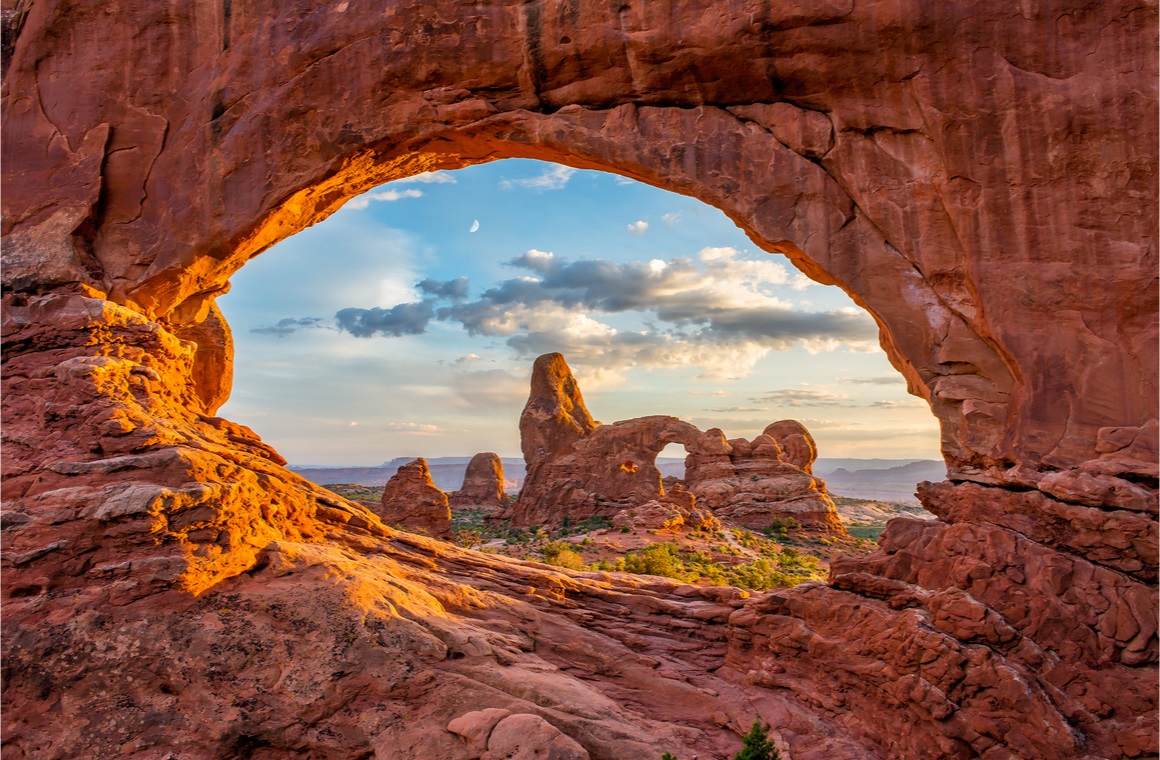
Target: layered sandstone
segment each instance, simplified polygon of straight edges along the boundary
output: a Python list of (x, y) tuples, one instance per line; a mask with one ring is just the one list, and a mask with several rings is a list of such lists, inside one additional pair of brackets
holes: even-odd
[[(511, 514), (516, 525), (552, 524), (566, 517), (576, 520), (596, 516), (611, 517), (664, 498), (667, 492), (655, 459), (669, 443), (682, 443), (688, 452), (681, 492), (695, 500), (684, 506), (686, 515), (693, 506), (743, 526), (758, 530), (789, 519), (808, 529), (846, 533), (823, 482), (809, 474), (817, 448), (806, 427), (791, 419), (774, 423), (752, 441), (741, 439), (726, 440), (719, 428), (703, 431), (674, 417), (655, 415), (604, 425), (592, 422), (576, 381), (562, 354), (548, 354), (537, 359), (532, 370), (531, 394), (520, 422), (528, 474)], [(576, 413), (584, 424), (576, 424)]]
[[(598, 758), (731, 755), (756, 714), (772, 723), (795, 757), (1150, 757), (1157, 747), (1155, 530), (1157, 407), (1157, 13), (1150, 3), (755, 3), (748, 0), (636, 3), (396, 2), (370, 18), (357, 4), (121, 3), (112, 14), (102, 4), (3, 2), (3, 502), (4, 752), (7, 757), (474, 757), (451, 721), (487, 709), (540, 717)], [(250, 430), (213, 416), (229, 385), (203, 367), (231, 365), (224, 333), (212, 325), (195, 338), (234, 271), (274, 243), (322, 219), (355, 194), (391, 179), (507, 157), (529, 157), (615, 172), (701, 199), (728, 214), (761, 249), (784, 252), (813, 279), (839, 285), (876, 319), (887, 355), (939, 420), (951, 481), (924, 489), (922, 499), (939, 521), (893, 521), (876, 556), (835, 566), (834, 581), (759, 595), (553, 571), (387, 530), (374, 514), (303, 482)]]
[(451, 516), (448, 496), (433, 484), (426, 459), (418, 458), (401, 467), (385, 484), (381, 499), (381, 507), (377, 514), (383, 522), (436, 537), (450, 536)]
[(725, 440), (723, 432), (714, 428), (704, 433), (703, 442), (686, 460), (685, 487), (697, 497), (699, 505), (716, 516), (752, 529), (761, 529), (790, 521), (807, 530), (846, 533), (824, 482), (810, 473), (816, 457), (816, 446), (807, 429), (797, 421), (783, 420), (772, 424), (751, 441), (742, 438)]
[(509, 500), (504, 488), (504, 473), (502, 461), (498, 454), (489, 452), (475, 454), (467, 466), (463, 482), (459, 490), (448, 494), (449, 505), (458, 508), (482, 507), (487, 508), (501, 508), (507, 505)]

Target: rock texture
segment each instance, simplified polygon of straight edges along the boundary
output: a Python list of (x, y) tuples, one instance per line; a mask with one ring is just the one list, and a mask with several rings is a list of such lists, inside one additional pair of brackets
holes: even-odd
[[(928, 3), (695, 0), (680, 3), (400, 2), (367, 13), (359, 3), (143, 3), (3, 2), (3, 361), (3, 737), (5, 757), (472, 757), (464, 739), (443, 728), (466, 713), (491, 709), (541, 717), (596, 758), (729, 756), (756, 715), (773, 724), (795, 757), (1151, 757), (1157, 748), (1154, 549), (1157, 473), (1157, 8), (1141, 2)], [(252, 431), (212, 415), (226, 385), (199, 372), (201, 351), (231, 363), (211, 338), (181, 338), (206, 321), (233, 272), (274, 243), (322, 219), (355, 194), (394, 178), (511, 156), (612, 171), (701, 199), (729, 214), (761, 249), (784, 252), (813, 279), (842, 287), (877, 320), (888, 356), (940, 421), (951, 483), (924, 488), (923, 502), (940, 520), (891, 522), (875, 556), (834, 566), (833, 581), (760, 595), (555, 571), (391, 531), (373, 514), (298, 479)]]
[[(823, 482), (809, 474), (817, 453), (815, 443), (806, 428), (792, 419), (773, 423), (758, 438), (726, 440), (719, 428), (705, 431), (671, 416), (650, 416), (603, 425), (592, 421), (575, 380), (563, 356), (557, 353), (541, 356), (532, 367), (531, 394), (520, 422), (528, 476), (510, 515), (517, 526), (557, 523), (566, 516), (575, 520), (596, 516), (612, 517), (652, 502), (666, 500), (666, 488), (656, 463), (657, 455), (672, 442), (684, 444), (688, 452), (681, 494), (689, 503), (681, 505), (686, 516), (694, 506), (749, 528), (760, 529), (791, 518), (805, 529), (846, 533)], [(641, 522), (635, 518), (622, 518), (625, 524)]]
[(417, 458), (399, 469), (384, 486), (378, 515), (384, 523), (401, 527), (408, 530), (420, 531), (433, 537), (446, 537), (450, 535), (451, 515), (448, 496), (434, 485), (425, 459)]
[(491, 508), (502, 508), (508, 504), (509, 499), (504, 489), (504, 471), (501, 458), (496, 454), (491, 452), (477, 453), (468, 464), (461, 489), (448, 494), (449, 505), (458, 508), (476, 507)]
[(686, 488), (697, 497), (698, 504), (716, 516), (753, 529), (762, 529), (780, 521), (792, 520), (806, 530), (846, 533), (824, 482), (810, 474), (816, 455), (816, 446), (806, 428), (797, 421), (785, 420), (770, 425), (751, 441), (744, 439), (725, 440), (723, 432), (714, 428), (704, 433), (703, 442), (687, 459), (684, 483)]

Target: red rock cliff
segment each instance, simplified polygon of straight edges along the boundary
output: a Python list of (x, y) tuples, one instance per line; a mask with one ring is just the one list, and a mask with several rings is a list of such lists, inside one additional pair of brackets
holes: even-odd
[[(631, 4), (437, 0), (365, 7), (352, 3), (83, 3), (3, 2), (3, 435), (3, 736), (5, 757), (471, 757), (479, 748), (443, 726), (491, 708), (551, 744), (563, 732), (593, 758), (731, 755), (756, 714), (772, 723), (796, 757), (1146, 757), (1155, 755), (1157, 714), (1157, 8), (1135, 0), (947, 3), (694, 1)], [(939, 418), (950, 480), (921, 491), (937, 522), (893, 521), (872, 558), (835, 567), (832, 582), (758, 595), (553, 571), (390, 531), (370, 512), (304, 483), (250, 430), (211, 415), (226, 389), (201, 368), (230, 361), (216, 327), (193, 337), (235, 271), (274, 243), (324, 218), (355, 194), (394, 178), (508, 157), (531, 157), (618, 173), (703, 200), (727, 213), (762, 250), (785, 252), (811, 278), (840, 286), (876, 319), (888, 357)]]

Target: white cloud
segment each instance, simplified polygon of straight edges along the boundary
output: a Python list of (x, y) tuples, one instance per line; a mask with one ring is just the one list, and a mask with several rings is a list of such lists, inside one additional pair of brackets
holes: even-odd
[(737, 249), (730, 247), (706, 247), (700, 250), (698, 255), (701, 261), (707, 263), (712, 263), (732, 260), (738, 253)]
[(776, 407), (816, 407), (849, 406), (849, 396), (845, 394), (835, 393), (829, 391), (806, 389), (782, 389), (767, 393), (760, 397), (751, 400), (768, 403)]
[(681, 214), (678, 212), (668, 212), (661, 216), (662, 221), (669, 227), (674, 227), (681, 219)]
[(424, 172), (405, 178), (393, 181), (391, 184), (419, 183), (428, 184), (456, 184), (457, 180), (450, 172), (444, 171), (435, 171), (433, 172)]
[(448, 430), (437, 425), (409, 422), (392, 422), (384, 424), (384, 429), (391, 432), (401, 433), (424, 434), (434, 434), (448, 432)]
[(920, 399), (916, 398), (901, 400), (881, 400), (872, 402), (868, 407), (876, 409), (894, 409), (917, 408), (926, 408), (928, 404)]
[(509, 179), (502, 180), (498, 186), (503, 189), (523, 188), (541, 192), (548, 190), (559, 190), (564, 188), (577, 170), (570, 167), (559, 165), (554, 165), (544, 170), (541, 174), (531, 178)]
[(423, 197), (423, 192), (415, 189), (397, 190), (387, 190), (367, 193), (353, 199), (346, 204), (348, 208), (356, 210), (367, 209), (371, 200), (391, 202), (406, 198), (416, 198)]
[(627, 228), (630, 233), (635, 236), (641, 236), (647, 232), (649, 225), (647, 221), (639, 220), (627, 225)]
[(452, 387), (465, 406), (490, 411), (507, 408), (512, 410), (512, 419), (517, 416), (529, 393), (529, 379), (525, 373), (515, 373), (500, 369), (464, 371), (456, 372), (452, 378)]
[(468, 365), (481, 360), (480, 356), (474, 353), (470, 353), (459, 357), (452, 363), (457, 367), (464, 367)]

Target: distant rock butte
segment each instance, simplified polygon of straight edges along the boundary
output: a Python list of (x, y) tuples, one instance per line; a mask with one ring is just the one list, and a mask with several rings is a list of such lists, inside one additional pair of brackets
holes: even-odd
[(474, 507), (497, 508), (506, 506), (509, 499), (504, 489), (505, 483), (502, 459), (497, 454), (490, 452), (475, 454), (467, 466), (462, 486), (458, 490), (448, 494), (449, 503), (452, 507), (461, 508)]
[(450, 536), (451, 518), (448, 496), (433, 484), (426, 461), (421, 457), (399, 468), (384, 487), (379, 515), (383, 522), (400, 526), (409, 530), (418, 530), (434, 537), (446, 537)]
[(622, 511), (664, 498), (666, 489), (655, 459), (669, 443), (683, 444), (688, 452), (683, 489), (700, 508), (749, 528), (760, 529), (790, 517), (805, 529), (846, 532), (822, 481), (809, 473), (816, 456), (816, 446), (805, 427), (792, 419), (773, 423), (752, 441), (741, 439), (726, 440), (719, 428), (703, 432), (691, 424), (669, 416), (649, 416), (602, 425), (591, 420), (576, 381), (561, 353), (542, 355), (533, 365), (530, 397), (520, 421), (528, 476), (510, 515), (516, 525), (534, 525), (599, 516), (612, 517)]

